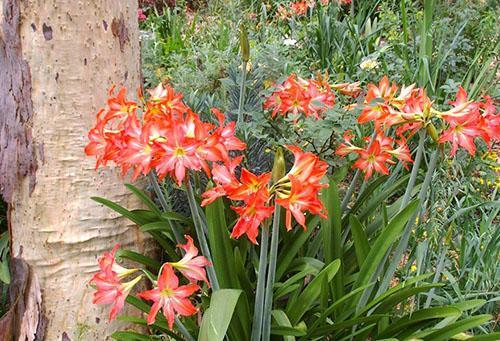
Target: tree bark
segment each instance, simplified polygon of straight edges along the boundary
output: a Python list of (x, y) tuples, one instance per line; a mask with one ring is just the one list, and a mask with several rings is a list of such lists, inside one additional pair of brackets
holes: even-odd
[(128, 207), (138, 207), (139, 203), (124, 187), (118, 173), (107, 170), (94, 171), (94, 160), (85, 156), (83, 150), (87, 140), (87, 132), (94, 122), (96, 112), (105, 102), (108, 87), (112, 84), (125, 85), (133, 94), (140, 83), (139, 46), (137, 15), (137, 1), (65, 0), (0, 0), (3, 11), (0, 15), (0, 111), (4, 116), (0, 120), (0, 146), (2, 150), (0, 161), (1, 189), (9, 204), (12, 255), (26, 260), (31, 266), (40, 283), (43, 308), (47, 323), (45, 340), (102, 340), (113, 331), (124, 326), (121, 322), (107, 323), (108, 308), (91, 305), (92, 293), (87, 284), (97, 267), (96, 262), (99, 255), (117, 243), (144, 251), (145, 242), (137, 227), (122, 219), (108, 209), (90, 200), (90, 196), (102, 196)]

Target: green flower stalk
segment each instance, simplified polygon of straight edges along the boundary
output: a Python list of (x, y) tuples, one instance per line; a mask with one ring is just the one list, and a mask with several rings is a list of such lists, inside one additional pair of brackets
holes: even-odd
[(240, 127), (243, 120), (243, 109), (245, 98), (245, 87), (247, 72), (247, 65), (249, 60), (250, 54), (250, 50), (247, 32), (243, 24), (240, 24), (240, 47), (242, 62), (242, 69), (240, 89), (238, 111), (237, 126)]

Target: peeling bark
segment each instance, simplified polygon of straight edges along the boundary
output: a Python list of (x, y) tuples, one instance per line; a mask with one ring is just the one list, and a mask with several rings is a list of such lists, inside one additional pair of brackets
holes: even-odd
[[(139, 203), (126, 189), (118, 175), (109, 170), (94, 171), (94, 160), (85, 156), (83, 150), (87, 140), (86, 136), (95, 118), (94, 114), (105, 102), (108, 87), (112, 84), (124, 85), (133, 91), (140, 83), (137, 1), (0, 0), (4, 10), (0, 17), (2, 23), (0, 53), (0, 131), (2, 192), (9, 197), (12, 255), (21, 256), (32, 268), (40, 283), (42, 304), (47, 320), (45, 340), (103, 340), (115, 330), (128, 326), (123, 322), (107, 323), (108, 308), (91, 304), (92, 290), (86, 285), (97, 268), (96, 260), (103, 251), (111, 249), (116, 242), (143, 253), (149, 247), (137, 227), (105, 208), (90, 200), (90, 196), (102, 196), (128, 207), (139, 207)], [(118, 17), (118, 35), (102, 26), (104, 22), (111, 22)], [(3, 77), (3, 70), (7, 70), (7, 77)]]
[(3, 13), (0, 17), (0, 102), (0, 191), (6, 202), (10, 202), (15, 185), (20, 177), (29, 177), (29, 192), (33, 190), (35, 183), (35, 175), (37, 166), (36, 159), (35, 146), (33, 142), (31, 129), (33, 112), (31, 97), (31, 77), (28, 63), (23, 59), (20, 32), (20, 13), (19, 0), (0, 1), (0, 7)]
[(10, 268), (13, 280), (9, 287), (9, 309), (5, 315), (0, 319), (0, 340), (13, 340), (34, 341), (43, 340), (45, 329), (46, 320), (43, 311), (39, 284), (36, 276), (28, 264), (21, 259), (13, 258), (10, 263)]

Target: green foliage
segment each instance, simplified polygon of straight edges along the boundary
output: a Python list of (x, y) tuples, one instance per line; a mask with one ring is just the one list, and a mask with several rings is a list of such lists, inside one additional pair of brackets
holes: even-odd
[[(332, 155), (341, 133), (354, 126), (358, 111), (343, 109), (352, 100), (340, 95), (322, 120), (273, 120), (262, 109), (263, 99), (293, 71), (306, 79), (327, 71), (330, 83), (360, 81), (364, 84), (378, 81), (383, 74), (400, 84), (417, 83), (436, 99), (437, 106), (450, 100), (461, 83), (474, 99), (486, 92), (498, 96), (496, 58), (499, 48), (498, 9), (494, 2), (381, 0), (353, 1), (353, 5), (341, 7), (331, 0), (328, 7), (318, 6), (303, 16), (282, 20), (275, 17), (277, 6), (291, 1), (211, 1), (196, 13), (186, 12), (182, 6), (160, 12), (150, 12), (147, 22), (142, 24), (143, 70), (147, 88), (166, 80), (186, 94), (185, 101), (198, 112), (207, 114), (212, 106), (220, 107), (234, 121), (239, 110), (243, 113), (242, 136), (249, 145), (244, 165), (258, 173), (270, 169), (270, 151), (286, 144), (296, 144), (325, 158), (335, 171), (321, 197), (330, 213), (327, 218), (307, 217), (307, 231), (297, 227), (289, 233), (280, 227), (276, 274), (273, 292), (271, 331), (273, 338), (286, 340), (331, 338), (336, 340), (375, 339), (412, 339), (435, 340), (466, 337), (494, 330), (490, 314), (497, 314), (499, 293), (498, 250), (500, 241), (498, 228), (498, 157), (468, 158), (458, 152), (456, 159), (440, 161), (438, 170), (430, 173), (430, 191), (417, 199), (432, 157), (430, 148), (423, 150), (422, 163), (413, 176), (399, 167), (392, 177), (380, 177), (362, 185), (354, 184), (355, 199), (343, 198), (353, 174), (345, 174), (350, 160), (340, 160)], [(194, 318), (184, 319), (185, 327), (193, 337), (207, 338), (210, 320), (218, 339), (226, 329), (228, 340), (249, 339), (251, 331), (256, 287), (259, 270), (259, 249), (244, 240), (231, 239), (228, 232), (236, 220), (226, 200), (219, 199), (201, 211), (206, 220), (207, 240), (220, 289), (209, 300), (202, 298), (198, 303), (205, 314), (200, 332)], [(176, 235), (192, 232), (198, 221), (187, 215), (188, 209), (177, 210), (181, 196), (174, 198), (173, 207), (162, 212), (143, 192), (128, 186), (144, 203), (149, 210), (128, 210), (103, 199), (95, 199), (138, 224), (143, 232), (151, 234), (163, 248), (162, 260), (177, 260)], [(240, 52), (239, 29), (241, 22), (247, 28), (250, 58), (243, 78)], [(119, 256), (139, 263), (156, 272), (161, 264), (157, 261), (129, 251), (122, 251)], [(239, 293), (234, 311), (229, 301), (224, 310), (218, 308), (224, 289)], [(393, 258), (398, 242), (408, 242), (401, 261)], [(151, 328), (153, 334), (168, 333), (163, 320)], [(134, 339), (135, 333), (122, 332), (112, 335), (117, 339)], [(146, 312), (149, 307), (145, 302), (131, 298), (132, 304)], [(395, 263), (395, 275), (384, 279), (391, 265)], [(358, 136), (367, 135), (364, 127), (356, 127)], [(195, 188), (194, 196), (197, 201), (204, 188)], [(410, 180), (415, 182), (406, 193), (405, 188)]]

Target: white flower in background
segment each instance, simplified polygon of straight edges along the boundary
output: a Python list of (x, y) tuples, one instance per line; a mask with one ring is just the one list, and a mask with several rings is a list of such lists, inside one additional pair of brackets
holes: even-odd
[(297, 42), (295, 39), (288, 38), (283, 41), (283, 43), (284, 45), (289, 46), (295, 46)]
[(360, 68), (363, 70), (371, 70), (377, 67), (378, 67), (379, 63), (376, 59), (366, 59), (360, 63)]

